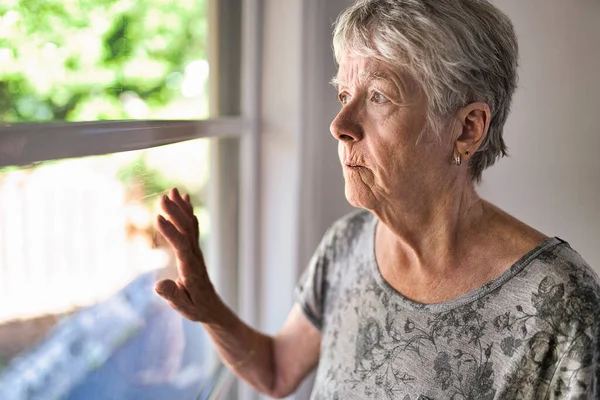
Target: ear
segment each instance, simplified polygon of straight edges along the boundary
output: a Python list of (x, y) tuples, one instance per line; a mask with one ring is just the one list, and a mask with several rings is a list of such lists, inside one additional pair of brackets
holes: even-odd
[(480, 146), (488, 132), (491, 116), (489, 105), (483, 102), (475, 102), (459, 109), (455, 115), (459, 124), (455, 145), (456, 149), (463, 160), (470, 158)]

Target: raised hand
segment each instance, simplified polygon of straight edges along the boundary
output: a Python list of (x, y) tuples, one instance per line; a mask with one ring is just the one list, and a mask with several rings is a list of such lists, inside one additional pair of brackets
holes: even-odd
[(155, 291), (168, 302), (170, 306), (191, 321), (207, 323), (213, 322), (214, 316), (218, 315), (222, 303), (213, 286), (208, 276), (203, 254), (199, 246), (199, 232), (198, 219), (194, 214), (189, 195), (181, 196), (178, 190), (175, 188), (170, 191), (169, 195), (164, 195), (161, 200), (161, 206), (166, 218), (161, 215), (157, 216), (157, 225), (159, 230), (174, 250), (177, 261), (178, 277), (175, 281), (167, 279), (156, 282)]
[(179, 277), (175, 280), (163, 280), (156, 283), (155, 290), (162, 297), (177, 311), (187, 319), (201, 323), (212, 340), (222, 360), (239, 376), (260, 392), (276, 398), (281, 398), (292, 393), (305, 376), (318, 362), (321, 334), (304, 315), (299, 305), (295, 305), (283, 329), (274, 337), (260, 333), (246, 324), (220, 299), (208, 277), (205, 262), (198, 243), (199, 237), (198, 219), (194, 216), (189, 196), (181, 196), (175, 188), (161, 199), (162, 210), (167, 219), (159, 215), (157, 220), (158, 228), (175, 252)]

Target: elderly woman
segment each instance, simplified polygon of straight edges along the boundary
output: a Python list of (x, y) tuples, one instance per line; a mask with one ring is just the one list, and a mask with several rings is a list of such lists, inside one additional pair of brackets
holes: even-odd
[(599, 380), (599, 287), (597, 275), (565, 241), (536, 231), (478, 196), (474, 188), (485, 170), (507, 151), (501, 135), (516, 85), (517, 43), (512, 24), (505, 15), (485, 0), (359, 0), (340, 15), (334, 31), (334, 51), (340, 68), (334, 82), (342, 108), (330, 127), (337, 140), (348, 202), (362, 209), (337, 221), (325, 235), (297, 288), (297, 302), (284, 326), (274, 338), (249, 328), (224, 306), (209, 281), (198, 244), (197, 223), (188, 200), (174, 190), (162, 205), (170, 221), (159, 216), (159, 227), (178, 254), (180, 276), (177, 281), (160, 281), (155, 290), (186, 318), (204, 323), (226, 364), (256, 389), (273, 397), (287, 397), (318, 364), (312, 399), (588, 399), (600, 397)]

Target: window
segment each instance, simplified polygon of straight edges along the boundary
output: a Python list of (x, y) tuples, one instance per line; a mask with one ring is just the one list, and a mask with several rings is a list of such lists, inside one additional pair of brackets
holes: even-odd
[[(184, 320), (153, 293), (154, 281), (175, 274), (173, 255), (153, 226), (159, 197), (174, 185), (191, 194), (201, 226), (201, 242), (214, 282), (223, 298), (234, 309), (252, 297), (252, 280), (244, 279), (243, 262), (252, 263), (253, 188), (256, 171), (256, 133), (253, 110), (240, 102), (242, 81), (257, 75), (251, 49), (245, 48), (256, 36), (252, 1), (231, 0), (133, 1), (127, 0), (62, 2), (53, 0), (4, 2), (0, 7), (0, 288), (0, 399), (161, 399), (170, 398), (193, 399), (222, 386), (217, 357), (201, 326)], [(248, 105), (255, 95), (251, 83), (244, 94)], [(251, 308), (238, 310), (252, 323)]]
[(0, 176), (0, 286), (0, 317), (1, 353), (7, 365), (0, 375), (0, 398), (55, 398), (78, 399), (135, 398), (193, 398), (211, 371), (210, 358), (205, 357), (208, 347), (200, 325), (187, 322), (152, 293), (154, 282), (161, 277), (173, 277), (176, 272), (172, 254), (154, 227), (153, 218), (157, 211), (158, 197), (175, 184), (191, 194), (203, 227), (203, 243), (210, 239), (209, 220), (202, 193), (206, 190), (208, 144), (206, 138), (136, 151), (42, 163), (31, 167), (5, 171)]

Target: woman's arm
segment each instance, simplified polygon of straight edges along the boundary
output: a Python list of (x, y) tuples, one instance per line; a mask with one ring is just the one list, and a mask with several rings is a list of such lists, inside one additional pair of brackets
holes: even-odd
[(284, 326), (275, 337), (263, 334), (251, 328), (240, 320), (234, 313), (229, 310), (223, 314), (229, 321), (224, 324), (208, 324), (204, 325), (216, 346), (221, 358), (233, 371), (236, 375), (247, 382), (258, 391), (275, 398), (283, 398), (293, 393), (301, 382), (312, 369), (317, 365), (321, 338), (321, 334), (309, 321), (302, 312), (297, 303), (292, 309)]
[(297, 304), (293, 308), (282, 330), (274, 337), (263, 334), (253, 329), (243, 322), (225, 305), (216, 292), (208, 276), (202, 253), (198, 244), (199, 232), (198, 223), (187, 195), (183, 199), (175, 188), (169, 195), (162, 198), (162, 207), (169, 220), (158, 216), (158, 227), (175, 252), (179, 277), (175, 280), (164, 280), (156, 283), (156, 292), (167, 301), (169, 305), (189, 320), (202, 323), (215, 345), (223, 361), (230, 366), (236, 374), (257, 390), (272, 397), (280, 398), (291, 394), (307, 374), (316, 366), (319, 356), (321, 334), (304, 315)]

